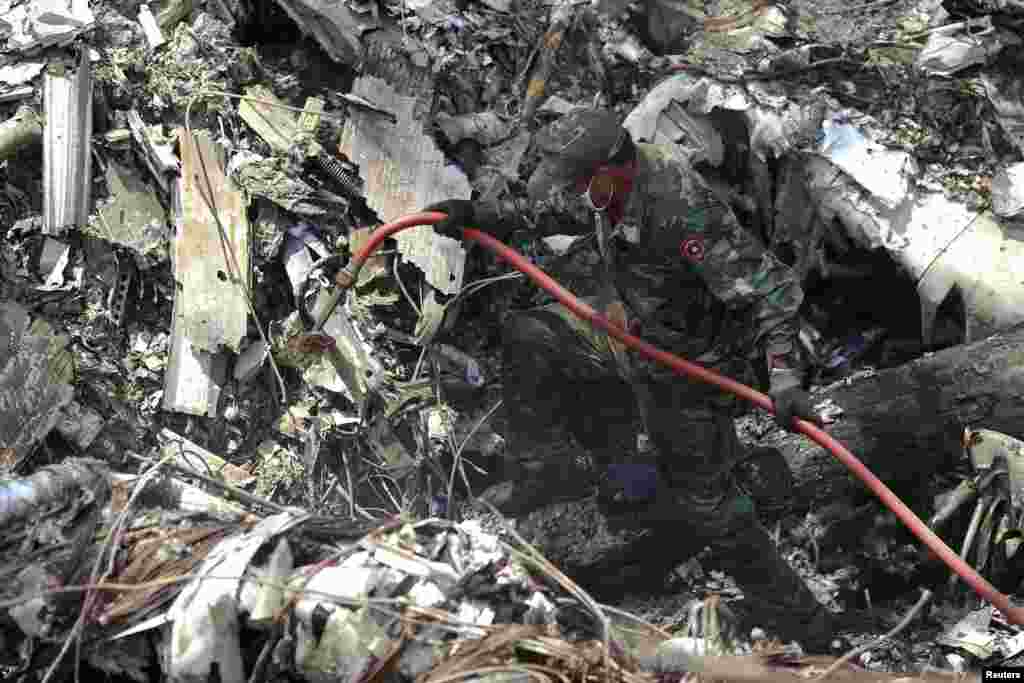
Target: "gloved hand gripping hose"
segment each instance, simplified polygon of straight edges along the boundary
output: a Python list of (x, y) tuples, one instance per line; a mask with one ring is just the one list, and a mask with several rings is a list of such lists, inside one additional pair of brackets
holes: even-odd
[[(718, 387), (769, 411), (774, 411), (770, 398), (752, 388), (655, 347), (618, 327), (563, 287), (517, 252), (489, 235), (474, 229), (464, 228), (464, 238), (480, 244), (527, 276), (576, 315), (604, 331), (628, 347), (684, 376), (695, 378)], [(903, 523), (908, 529), (979, 595), (997, 608), (1014, 624), (1024, 625), (1024, 607), (1013, 607), (1008, 597), (1000, 592), (963, 560), (940, 538), (852, 453), (828, 434), (808, 421), (794, 419), (796, 429), (831, 453), (873, 492)], [(444, 213), (428, 212), (410, 215), (376, 229), (368, 241), (336, 277), (339, 288), (346, 289), (352, 286), (367, 258), (390, 236), (409, 227), (437, 223), (446, 217)]]

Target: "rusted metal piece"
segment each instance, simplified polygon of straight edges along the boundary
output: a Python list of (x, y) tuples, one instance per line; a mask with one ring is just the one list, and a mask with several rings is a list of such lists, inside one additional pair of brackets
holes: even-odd
[[(365, 203), (385, 221), (393, 221), (435, 203), (450, 199), (469, 199), (472, 189), (464, 173), (446, 160), (432, 138), (424, 133), (421, 115), (422, 98), (402, 94), (388, 82), (374, 77), (362, 77), (354, 83), (352, 93), (359, 97), (372, 97), (374, 102), (396, 115), (398, 123), (393, 125), (378, 114), (354, 109), (342, 133), (341, 153), (359, 164), (361, 177), (365, 179)], [(465, 264), (465, 252), (458, 241), (436, 234), (430, 226), (417, 226), (395, 235), (399, 253), (422, 271), (427, 282), (440, 292), (451, 295), (460, 290)], [(347, 275), (342, 270), (337, 281), (345, 288)]]
[(335, 278), (335, 282), (337, 286), (343, 289), (350, 289), (355, 283), (357, 275), (348, 267), (346, 267), (338, 272)]
[(221, 351), (226, 348), (237, 353), (247, 330), (248, 305), (245, 297), (251, 285), (250, 251), (250, 231), (244, 197), (225, 174), (225, 166), (220, 150), (207, 133), (179, 130), (183, 172), (175, 196), (178, 229), (171, 253), (177, 287), (173, 314), (171, 355), (165, 378), (164, 409), (199, 415), (215, 415), (221, 386), (226, 375), (226, 360)]
[(394, 124), (375, 113), (353, 109), (343, 131), (339, 152), (359, 165), (361, 175), (365, 180), (366, 204), (386, 222), (418, 211), (429, 204), (455, 198), (469, 198), (472, 190), (466, 177), (457, 167), (449, 164), (432, 138), (424, 133), (422, 113), (423, 105), (421, 97), (404, 95), (387, 81), (374, 77), (362, 77), (353, 84), (352, 95), (373, 99), (378, 106), (395, 113), (398, 123)]
[(190, 135), (185, 131), (179, 133), (183, 162), (182, 229), (174, 245), (175, 274), (182, 300), (189, 306), (181, 312), (186, 334), (196, 347), (211, 352), (226, 347), (238, 353), (241, 340), (246, 336), (248, 309), (242, 287), (247, 290), (251, 282), (250, 261), (250, 230), (246, 210), (247, 201), (225, 174), (225, 165), (220, 149), (205, 131)]
[(298, 353), (309, 354), (314, 354), (324, 353), (332, 351), (336, 348), (336, 341), (327, 334), (313, 333), (298, 335), (289, 340), (288, 345), (290, 350)]

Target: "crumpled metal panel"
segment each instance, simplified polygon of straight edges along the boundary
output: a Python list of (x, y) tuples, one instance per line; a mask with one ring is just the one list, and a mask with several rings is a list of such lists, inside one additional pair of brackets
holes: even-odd
[(993, 71), (981, 73), (981, 80), (984, 85), (987, 97), (995, 110), (997, 119), (1010, 141), (1017, 146), (1020, 151), (1024, 152), (1024, 77), (1018, 72)]
[(922, 311), (922, 332), (926, 343), (931, 340), (932, 328), (938, 309), (950, 293), (956, 290), (962, 298), (966, 316), (965, 342), (980, 340), (1024, 321), (1024, 288), (1020, 264), (1024, 262), (1024, 231), (1008, 223), (1001, 223), (990, 213), (975, 214), (954, 204), (941, 195), (934, 194), (919, 199), (915, 202), (905, 229), (909, 244), (907, 248), (894, 253), (895, 257), (916, 280)]
[(44, 233), (51, 235), (60, 235), (70, 226), (85, 226), (88, 220), (91, 183), (91, 137), (93, 128), (92, 105), (92, 74), (87, 50), (83, 50), (76, 71), (71, 75), (63, 64), (51, 64), (44, 76), (44, 111), (46, 120), (44, 130)]
[(111, 200), (97, 210), (100, 217), (99, 226), (112, 243), (121, 245), (146, 258), (140, 260), (148, 265), (149, 261), (158, 262), (166, 260), (167, 256), (166, 242), (167, 238), (168, 216), (155, 191), (136, 171), (113, 158), (107, 161), (106, 178)]
[[(167, 667), (170, 681), (208, 680), (217, 664), (220, 680), (226, 683), (245, 683), (245, 676), (238, 618), (239, 598), (243, 591), (245, 575), (256, 555), (265, 544), (309, 520), (310, 514), (296, 509), (266, 518), (249, 531), (225, 540), (209, 553), (202, 565), (195, 573), (196, 579), (182, 590), (169, 610), (167, 615), (172, 626)], [(216, 576), (219, 580), (204, 580), (209, 576)]]
[[(377, 106), (393, 113), (397, 118), (397, 124), (377, 114), (354, 109), (343, 132), (341, 152), (358, 165), (365, 184), (366, 203), (385, 221), (393, 221), (431, 204), (449, 199), (469, 199), (472, 189), (464, 173), (453, 164), (449, 164), (435, 142), (422, 131), (422, 120), (415, 114), (419, 98), (400, 94), (384, 80), (373, 77), (362, 77), (353, 84), (352, 94), (370, 100)], [(429, 284), (445, 294), (453, 294), (460, 289), (465, 265), (465, 253), (458, 241), (436, 234), (429, 226), (419, 226), (395, 235), (401, 255), (422, 269)]]
[(10, 51), (22, 54), (31, 53), (50, 47), (62, 47), (72, 43), (79, 35), (95, 26), (95, 16), (90, 9), (88, 0), (31, 0), (17, 4), (12, 8), (7, 4), (8, 11), (0, 15), (0, 46)]
[(13, 302), (0, 303), (0, 450), (11, 449), (14, 453), (10, 460), (15, 462), (28, 455), (33, 447), (55, 427), (62, 417), (62, 409), (73, 400), (74, 391), (68, 382), (73, 378), (73, 361), (66, 348), (67, 338), (56, 334), (45, 321), (38, 320), (32, 323), (26, 310)]
[(340, 63), (352, 65), (359, 61), (362, 46), (359, 39), (364, 28), (368, 28), (361, 19), (340, 0), (325, 2), (321, 0), (277, 0), (278, 4), (300, 28), (304, 34), (312, 36), (332, 59)]

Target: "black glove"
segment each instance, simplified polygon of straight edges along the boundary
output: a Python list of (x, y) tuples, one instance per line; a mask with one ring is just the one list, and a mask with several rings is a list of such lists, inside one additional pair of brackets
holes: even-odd
[(512, 230), (503, 219), (500, 207), (497, 203), (466, 200), (447, 200), (429, 206), (423, 209), (424, 212), (435, 211), (447, 214), (447, 218), (433, 226), (438, 233), (458, 240), (463, 240), (463, 233), (462, 228), (468, 227), (477, 229), (490, 234), (497, 239), (504, 241)]
[(800, 418), (811, 422), (819, 426), (823, 426), (823, 422), (815, 410), (809, 394), (799, 386), (790, 386), (778, 389), (774, 389), (769, 393), (773, 402), (776, 421), (779, 426), (788, 431), (794, 431), (793, 418)]
[(447, 214), (446, 218), (433, 226), (437, 233), (459, 240), (463, 238), (462, 227), (477, 227), (476, 210), (477, 203), (469, 200), (448, 200), (428, 206), (422, 210), (426, 212), (439, 212)]

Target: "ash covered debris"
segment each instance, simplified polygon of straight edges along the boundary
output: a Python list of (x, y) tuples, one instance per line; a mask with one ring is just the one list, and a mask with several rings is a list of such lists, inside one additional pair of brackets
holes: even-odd
[[(348, 291), (336, 286), (338, 273), (380, 224), (437, 204), (512, 226), (501, 237), (577, 295), (599, 298), (609, 236), (592, 230), (592, 211), (530, 209), (547, 127), (586, 108), (614, 115), (639, 145), (661, 145), (688, 159), (713, 197), (799, 283), (804, 295), (792, 328), (810, 400), (834, 432), (926, 519), (948, 508), (949, 491), (973, 492), (943, 518), (942, 535), (1006, 592), (1019, 589), (1015, 466), (979, 468), (962, 442), (964, 428), (1000, 443), (1022, 438), (1018, 363), (1024, 317), (1022, 12), (1015, 2), (642, 2), (206, 0), (0, 2), (0, 311), (0, 466), (11, 483), (96, 469), (114, 488), (41, 502), (39, 518), (5, 535), (16, 597), (59, 584), (139, 583), (139, 591), (89, 591), (65, 602), (37, 597), (10, 611), (3, 637), (38, 639), (43, 650), (17, 662), (23, 679), (72, 671), (57, 636), (83, 639), (83, 661), (114, 675), (146, 681), (155, 667), (180, 680), (201, 679), (214, 663), (224, 679), (286, 673), (318, 681), (391, 673), (441, 682), (467, 668), (525, 658), (584, 679), (583, 664), (625, 679), (646, 676), (566, 626), (581, 613), (530, 579), (487, 575), (493, 605), (452, 601), (452, 577), (468, 577), (451, 547), (483, 540), (460, 519), (479, 516), (464, 503), (486, 491), (515, 490), (518, 440), (511, 413), (562, 391), (569, 379), (510, 402), (507, 385), (541, 373), (538, 364), (510, 365), (509, 321), (553, 301), (522, 275), (449, 230), (418, 227), (386, 240)], [(861, 635), (886, 629), (856, 621), (861, 607), (900, 611), (921, 585), (945, 586), (949, 578), (828, 454), (754, 410), (736, 420), (740, 439), (758, 448), (732, 472), (811, 593)], [(564, 463), (540, 502), (562, 501), (519, 517), (518, 528), (584, 588), (625, 605), (638, 585), (673, 595), (649, 616), (680, 634), (683, 606), (716, 592), (742, 617), (744, 600), (707, 553), (686, 573), (644, 530), (618, 531), (591, 496), (609, 479), (587, 433), (612, 433), (619, 457), (649, 458), (661, 448), (641, 414), (616, 437), (613, 398), (629, 398), (625, 382), (590, 382), (549, 412), (577, 414), (584, 439), (556, 431), (529, 454)], [(938, 594), (932, 616), (914, 620), (906, 648), (874, 647), (857, 662), (875, 669), (968, 668), (1015, 652), (1017, 632), (996, 618), (963, 626), (952, 594)], [(450, 646), (439, 604), (473, 626), (453, 625), (464, 652), (421, 643), (366, 603), (343, 609), (308, 593), (320, 578), (405, 598)], [(234, 559), (234, 584), (160, 583)], [(353, 543), (369, 532), (348, 561), (326, 555), (324, 543)], [(390, 514), (440, 519), (372, 532)], [(132, 628), (105, 654), (92, 639)], [(649, 488), (642, 476), (617, 492), (628, 498)], [(256, 633), (262, 652), (241, 645)]]
[[(319, 517), (295, 508), (251, 511), (208, 495), (205, 505), (193, 495), (189, 507), (178, 476), (152, 469), (140, 476), (122, 476), (95, 460), (71, 459), (0, 487), (6, 517), (3, 542), (10, 551), (3, 568), (11, 580), (3, 593), (8, 605), (3, 633), (8, 657), (28, 637), (53, 656), (66, 636), (83, 638), (83, 666), (130, 680), (148, 681), (147, 671), (159, 669), (171, 680), (206, 679), (215, 669), (224, 681), (246, 681), (251, 645), (272, 654), (255, 664), (265, 677), (296, 676), (302, 680), (355, 680), (385, 669), (400, 680), (499, 670), (610, 676), (618, 680), (646, 681), (629, 652), (665, 638), (661, 631), (631, 616), (605, 611), (526, 545), (507, 543), (472, 520), (457, 524), (446, 520), (373, 522)], [(109, 553), (116, 554), (97, 591), (66, 600), (47, 594), (48, 587), (75, 583), (98, 560), (106, 563)], [(24, 568), (11, 545), (19, 531), (31, 531), (45, 525), (51, 528), (49, 540), (39, 538), (30, 550), (36, 562)], [(75, 613), (92, 600), (96, 616), (85, 627), (75, 626)], [(93, 533), (116, 536), (120, 542), (87, 545)], [(60, 548), (74, 545), (70, 559)]]

